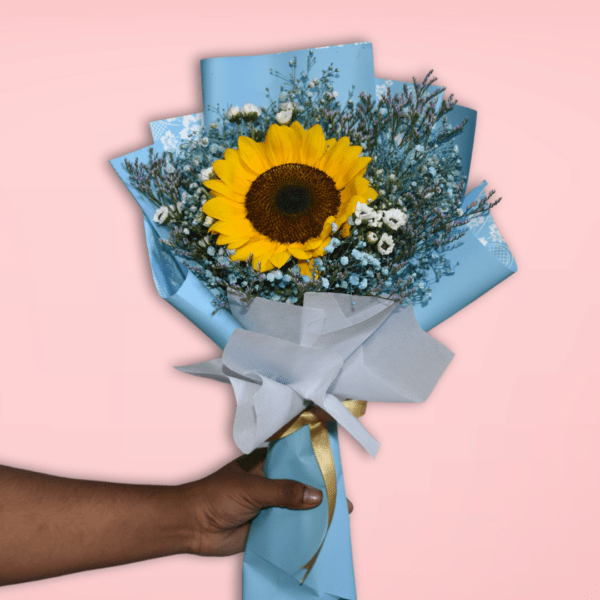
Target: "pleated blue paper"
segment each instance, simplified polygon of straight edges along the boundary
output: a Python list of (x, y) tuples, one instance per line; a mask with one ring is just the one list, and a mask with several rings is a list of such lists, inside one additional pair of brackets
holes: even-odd
[[(312, 449), (308, 427), (270, 445), (265, 464), (265, 476), (273, 478), (294, 479), (323, 490), (324, 502), (308, 512), (274, 508), (263, 510), (253, 522), (246, 547), (243, 570), (243, 600), (356, 599), (348, 514), (336, 424), (330, 423), (328, 430), (336, 467), (338, 493), (333, 521), (315, 565), (303, 584), (299, 583), (304, 574), (302, 567), (313, 555), (324, 537), (327, 523), (327, 502), (323, 480)], [(414, 306), (415, 313), (422, 328), (428, 330), (454, 314), (516, 271), (514, 259), (493, 221), (490, 213), (473, 221), (459, 246), (446, 255), (456, 266), (455, 275), (444, 277), (432, 284), (432, 298), (426, 306)], [(149, 147), (113, 160), (111, 163), (142, 209), (151, 268), (159, 294), (222, 348), (239, 324), (225, 309), (214, 315), (213, 295), (159, 240), (168, 235), (168, 229), (153, 222), (155, 207), (131, 186), (124, 164), (125, 159), (147, 161)], [(297, 56), (299, 69), (303, 68), (308, 50), (263, 56), (210, 59), (202, 61), (202, 81), (205, 106), (226, 106), (251, 102), (258, 105), (264, 104), (265, 87), (278, 88), (269, 72), (270, 68), (287, 74), (290, 60)], [(374, 78), (371, 44), (362, 43), (315, 49), (316, 74), (333, 62), (341, 71), (334, 85), (343, 99), (354, 84), (354, 92), (381, 93), (389, 86), (393, 93), (401, 91), (402, 83)], [(175, 150), (178, 143), (213, 114), (205, 112), (151, 123), (155, 151)], [(455, 142), (461, 152), (463, 176), (468, 178), (475, 128), (476, 111), (457, 106), (449, 115), (449, 124), (457, 124), (466, 116), (470, 121)], [(484, 193), (484, 181), (464, 198), (465, 206)]]

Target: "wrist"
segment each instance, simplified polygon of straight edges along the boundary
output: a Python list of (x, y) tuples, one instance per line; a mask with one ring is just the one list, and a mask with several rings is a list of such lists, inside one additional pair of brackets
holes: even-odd
[(174, 486), (170, 490), (169, 512), (172, 523), (172, 528), (178, 538), (178, 543), (181, 549), (179, 553), (197, 554), (201, 554), (202, 542), (202, 528), (200, 524), (201, 520), (199, 517), (201, 496), (197, 490), (197, 482)]

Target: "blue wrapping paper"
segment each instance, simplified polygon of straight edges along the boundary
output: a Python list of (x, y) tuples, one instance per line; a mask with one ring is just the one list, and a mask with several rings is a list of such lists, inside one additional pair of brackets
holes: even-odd
[(261, 511), (252, 525), (246, 546), (243, 571), (243, 598), (258, 599), (276, 598), (280, 600), (303, 598), (356, 598), (348, 513), (336, 424), (332, 422), (327, 424), (330, 442), (335, 463), (338, 487), (334, 517), (318, 559), (302, 586), (298, 583), (306, 572), (301, 568), (313, 556), (323, 539), (327, 523), (327, 505), (325, 487), (312, 447), (308, 428), (304, 427), (292, 435), (270, 444), (264, 468), (266, 477), (297, 480), (322, 490), (324, 500), (319, 507), (308, 511), (291, 511), (287, 509), (272, 508)]
[[(301, 568), (312, 556), (323, 540), (327, 524), (327, 501), (323, 480), (312, 449), (308, 428), (303, 428), (291, 435), (270, 444), (264, 470), (267, 477), (297, 480), (322, 490), (324, 500), (320, 506), (307, 512), (273, 508), (263, 510), (253, 522), (246, 546), (243, 571), (243, 600), (298, 600), (308, 598), (356, 600), (348, 515), (336, 423), (329, 423), (328, 429), (336, 470), (338, 492), (333, 520), (316, 563), (303, 584), (298, 584), (306, 572)], [(413, 306), (418, 322), (424, 330), (429, 330), (463, 308), (516, 271), (516, 264), (489, 213), (474, 219), (458, 246), (445, 254), (456, 266), (455, 275), (443, 277), (432, 285), (432, 298), (426, 306)], [(265, 88), (279, 89), (268, 69), (288, 73), (290, 60), (297, 56), (299, 66), (304, 63), (308, 50), (273, 55), (207, 59), (202, 62), (202, 80), (205, 112), (150, 123), (156, 152), (175, 151), (179, 142), (217, 116), (205, 107), (219, 105), (224, 109), (233, 104), (264, 104)], [(228, 311), (220, 310), (214, 315), (213, 294), (159, 240), (168, 236), (168, 228), (152, 221), (155, 207), (130, 184), (124, 163), (125, 159), (147, 161), (149, 147), (110, 161), (112, 165), (143, 211), (147, 245), (153, 276), (159, 294), (223, 348), (231, 334), (240, 325)], [(391, 87), (392, 94), (401, 91), (403, 83), (374, 78), (372, 49), (369, 43), (315, 49), (316, 72), (332, 63), (341, 70), (335, 85), (342, 99), (353, 86), (355, 95), (362, 91), (376, 95)], [(468, 124), (454, 142), (461, 153), (463, 176), (468, 179), (475, 129), (476, 111), (457, 105), (447, 117), (453, 126), (468, 117)], [(464, 197), (464, 206), (484, 194), (485, 181)]]
[[(279, 93), (279, 81), (270, 74), (270, 69), (286, 75), (290, 69), (290, 61), (297, 57), (298, 71), (303, 71), (309, 49), (268, 55), (218, 58), (205, 59), (201, 61), (201, 71), (205, 121), (207, 126), (216, 119), (217, 115), (206, 107), (240, 105), (250, 102), (260, 106), (266, 104), (266, 88), (271, 89), (271, 95), (276, 99)], [(335, 88), (340, 98), (345, 100), (352, 89), (356, 97), (361, 92), (372, 93), (374, 80), (373, 55), (371, 43), (359, 43), (313, 49), (316, 62), (314, 72), (319, 73), (332, 63), (340, 71), (335, 80)]]

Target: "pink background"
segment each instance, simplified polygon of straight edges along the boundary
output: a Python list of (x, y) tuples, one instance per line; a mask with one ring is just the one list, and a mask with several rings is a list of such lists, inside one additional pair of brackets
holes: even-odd
[[(365, 40), (374, 43), (376, 75), (397, 79), (423, 76), (430, 67), (461, 103), (479, 112), (470, 188), (485, 177), (505, 200), (493, 213), (516, 257), (521, 271), (432, 332), (457, 355), (428, 402), (418, 406), (371, 405), (364, 422), (383, 444), (375, 461), (343, 434), (343, 454), (348, 493), (357, 508), (351, 518), (357, 587), (361, 600), (392, 598), (416, 600), (593, 599), (599, 595), (600, 409), (594, 366), (598, 366), (598, 132), (598, 9), (589, 2), (430, 2), (424, 3), (228, 2), (88, 2), (16, 2), (4, 8), (0, 32), (0, 88), (2, 97), (0, 283), (0, 462), (67, 476), (123, 481), (176, 483), (205, 475), (237, 455), (231, 433), (234, 399), (228, 386), (181, 375), (172, 366), (217, 356), (217, 348), (156, 294), (150, 275), (139, 211), (107, 161), (151, 142), (147, 121), (194, 112), (200, 108), (199, 61), (202, 57), (262, 53)], [(239, 599), (241, 557), (215, 559), (178, 556), (2, 589), (3, 599)]]

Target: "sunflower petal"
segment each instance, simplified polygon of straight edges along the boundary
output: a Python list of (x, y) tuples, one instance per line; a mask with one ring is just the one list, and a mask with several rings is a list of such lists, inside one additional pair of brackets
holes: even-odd
[(245, 219), (235, 219), (224, 221), (217, 221), (209, 227), (209, 232), (215, 232), (231, 236), (240, 237), (253, 235), (255, 233), (254, 229), (248, 220), (244, 218)]
[(347, 171), (344, 177), (341, 178), (340, 185), (339, 189), (345, 186), (348, 182), (357, 177), (362, 176), (365, 172), (368, 165), (371, 160), (371, 157), (359, 157), (352, 164)]
[(266, 153), (269, 160), (274, 166), (293, 162), (292, 158), (295, 154), (288, 131), (288, 127), (274, 124), (269, 129), (266, 135), (265, 140)]
[(297, 149), (298, 157), (298, 162), (301, 164), (307, 164), (308, 146), (308, 132), (304, 128), (298, 121), (294, 121), (290, 127), (297, 133), (298, 137), (298, 145)]
[(265, 237), (262, 240), (251, 242), (237, 249), (236, 253), (231, 257), (235, 260), (239, 260), (243, 261), (248, 259), (250, 254), (257, 255), (261, 255), (270, 247), (270, 243)]
[(245, 244), (249, 241), (249, 237), (244, 237), (238, 238), (221, 234), (217, 239), (217, 244), (223, 245), (227, 245), (228, 249), (237, 249)]
[[(298, 261), (298, 267), (299, 265), (301, 275), (313, 278), (313, 271), (314, 267), (312, 258), (311, 260), (305, 261)], [(318, 270), (317, 273), (318, 276)]]
[[(363, 148), (359, 146), (347, 146), (344, 150), (342, 156), (338, 156), (339, 160), (337, 161), (335, 166), (336, 172), (335, 179), (343, 186), (353, 179), (350, 177), (355, 169), (360, 154)], [(330, 161), (329, 168), (333, 167), (332, 166)]]
[(229, 200), (224, 197), (217, 196), (208, 200), (202, 207), (203, 212), (212, 218), (220, 220), (242, 218), (246, 216), (246, 210), (243, 204)]
[[(321, 243), (322, 239), (319, 237), (311, 239), (304, 244), (304, 249), (308, 251), (310, 251), (314, 251)], [(314, 254), (311, 252), (311, 256)]]
[[(325, 139), (321, 125), (315, 125), (308, 130), (305, 140), (306, 158), (306, 163), (310, 166), (316, 166), (322, 158), (325, 151)], [(304, 152), (304, 147), (302, 151)]]
[[(325, 154), (319, 163), (318, 169), (320, 169), (330, 176), (339, 186), (339, 166), (344, 160), (346, 150), (349, 148), (349, 139), (345, 137), (338, 140)], [(348, 171), (347, 167), (344, 171)]]
[(302, 148), (304, 139), (306, 136), (306, 132), (302, 125), (298, 121), (294, 121), (288, 128), (288, 133), (292, 146), (294, 154), (293, 158), (293, 162), (303, 164), (304, 160), (302, 154)]
[(362, 177), (358, 177), (351, 181), (342, 192), (342, 203), (344, 200), (344, 195), (349, 193), (348, 198), (358, 194), (367, 200), (369, 199), (374, 200), (378, 197), (378, 193), (374, 189), (370, 187), (368, 181)]
[(279, 269), (284, 266), (291, 256), (290, 251), (285, 251), (277, 253), (270, 257), (270, 261)]
[(290, 129), (295, 132), (298, 136), (304, 136), (306, 132), (305, 128), (302, 125), (302, 124), (297, 121), (295, 121), (290, 125)]
[(260, 272), (262, 273), (272, 269), (273, 265), (269, 259), (265, 258), (265, 255), (261, 256), (253, 256), (252, 265), (255, 270), (259, 270), (259, 262), (260, 264)]
[(285, 244), (281, 244), (280, 242), (273, 240), (268, 248), (262, 256), (263, 260), (270, 260), (272, 256), (276, 254), (285, 250)]
[(228, 162), (232, 162), (240, 171), (240, 175), (252, 182), (256, 177), (255, 173), (250, 169), (247, 166), (242, 160), (238, 150), (230, 148), (225, 151), (224, 156), (224, 160)]
[(248, 169), (252, 170), (257, 176), (265, 172), (273, 166), (268, 159), (266, 152), (265, 144), (256, 142), (250, 138), (241, 135), (238, 140), (238, 150), (241, 159)]
[(286, 162), (291, 163), (298, 163), (300, 158), (300, 151), (299, 142), (301, 139), (301, 135), (298, 130), (289, 126), (283, 126), (279, 129), (281, 134), (285, 140), (285, 144), (288, 149), (288, 153), (286, 158)]
[(212, 179), (204, 182), (205, 187), (218, 194), (228, 198), (228, 199), (240, 202), (244, 202), (244, 195), (241, 195), (233, 189), (229, 187), (226, 183), (218, 179)]
[(353, 195), (346, 203), (342, 204), (338, 213), (335, 220), (338, 226), (342, 223), (346, 222), (351, 215), (355, 212), (357, 203), (360, 202), (365, 202), (365, 200), (362, 196), (358, 195)]
[(297, 247), (289, 246), (288, 250), (292, 256), (298, 259), (307, 259), (311, 258), (312, 254), (301, 248)]
[(213, 165), (214, 171), (217, 175), (228, 187), (241, 196), (245, 196), (249, 189), (251, 184), (251, 177), (248, 171), (241, 166), (237, 152), (234, 154), (229, 154), (229, 158), (216, 161)]

